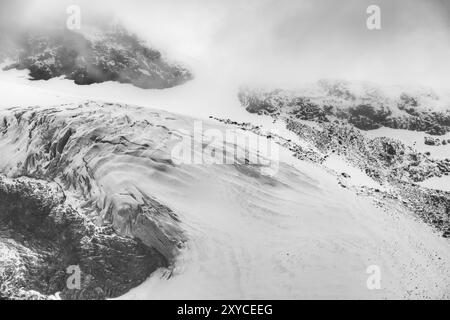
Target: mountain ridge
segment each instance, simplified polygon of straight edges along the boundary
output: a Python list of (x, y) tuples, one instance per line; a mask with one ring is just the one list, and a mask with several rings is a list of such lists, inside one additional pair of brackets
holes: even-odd
[(29, 70), (31, 80), (48, 80), (52, 78), (63, 76), (79, 85), (86, 85), (111, 81), (116, 81), (122, 83), (129, 83), (142, 89), (163, 89), (180, 85), (192, 79), (192, 73), (182, 65), (167, 61), (162, 55), (160, 51), (150, 48), (135, 35), (130, 33), (121, 26), (114, 25), (103, 27), (92, 27), (86, 26), (79, 30), (73, 31), (65, 28), (29, 29), (22, 31), (13, 39), (6, 39), (0, 58), (12, 61), (3, 70), (15, 69)]
[[(267, 114), (276, 118), (282, 115), (302, 120), (312, 120), (322, 122), (327, 122), (343, 120), (362, 130), (371, 130), (383, 127), (416, 131), (423, 131), (432, 135), (443, 135), (450, 131), (450, 101), (446, 101), (429, 88), (397, 88), (381, 87), (365, 82), (360, 83), (341, 80), (321, 80), (316, 83), (297, 90), (288, 90), (278, 89), (270, 90), (247, 87), (242, 87), (238, 95), (240, 102), (250, 113)], [(389, 89), (396, 89), (389, 93)]]

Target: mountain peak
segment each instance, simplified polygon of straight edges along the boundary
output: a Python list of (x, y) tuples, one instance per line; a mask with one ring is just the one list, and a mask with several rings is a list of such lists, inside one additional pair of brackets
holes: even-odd
[(176, 86), (190, 80), (192, 76), (189, 70), (178, 64), (167, 61), (158, 50), (149, 47), (135, 35), (129, 32), (120, 25), (115, 24), (108, 27), (90, 26), (84, 26), (82, 30), (76, 31), (55, 28), (42, 30), (29, 30), (22, 33), (17, 37), (13, 50), (3, 54), (3, 58), (9, 58), (15, 62), (5, 68), (8, 69), (29, 70), (31, 80), (47, 80), (61, 76), (74, 81), (79, 85), (86, 85), (111, 81), (130, 84), (145, 89), (162, 89)]

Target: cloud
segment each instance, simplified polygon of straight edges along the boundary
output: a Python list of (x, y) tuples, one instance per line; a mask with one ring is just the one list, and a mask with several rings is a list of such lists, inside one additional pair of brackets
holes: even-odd
[[(419, 83), (437, 85), (448, 84), (450, 44), (450, 5), (445, 0), (345, 0), (341, 1), (329, 0), (131, 0), (88, 1), (79, 0), (16, 0), (0, 2), (3, 22), (8, 21), (8, 25), (37, 23), (43, 25), (52, 21), (62, 21), (66, 18), (65, 7), (70, 4), (81, 5), (84, 21), (108, 20), (114, 13), (134, 32), (171, 56), (188, 62), (205, 78), (221, 77), (225, 81), (239, 83), (257, 82), (287, 86), (295, 86), (301, 82), (324, 77), (368, 80), (385, 83)], [(381, 6), (382, 30), (370, 32), (366, 27), (366, 9), (371, 3)], [(10, 18), (17, 14), (21, 17), (16, 20)], [(13, 10), (14, 14), (4, 13)]]

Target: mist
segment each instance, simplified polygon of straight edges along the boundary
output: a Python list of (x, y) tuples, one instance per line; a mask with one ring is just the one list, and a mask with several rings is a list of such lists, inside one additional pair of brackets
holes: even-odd
[[(198, 81), (227, 85), (247, 84), (292, 87), (322, 78), (335, 78), (370, 81), (383, 84), (416, 84), (437, 87), (446, 86), (450, 69), (450, 5), (444, 1), (404, 0), (395, 1), (383, 0), (374, 1), (358, 0), (333, 1), (329, 0), (230, 0), (173, 0), (89, 1), (34, 0), (30, 1), (1, 1), (1, 26), (11, 31), (24, 26), (42, 26), (51, 23), (64, 24), (67, 17), (66, 8), (71, 4), (79, 5), (82, 11), (82, 23), (88, 23), (118, 19), (130, 30), (169, 57), (188, 64), (196, 75)], [(367, 6), (377, 4), (381, 9), (381, 30), (368, 30), (366, 26)]]
[[(172, 54), (194, 64), (197, 72), (210, 78), (219, 77), (229, 81), (294, 87), (303, 81), (313, 81), (320, 78), (342, 78), (350, 80), (367, 80), (385, 84), (410, 83), (437, 86), (447, 82), (450, 69), (448, 58), (450, 51), (449, 6), (443, 1), (365, 1), (358, 0), (332, 1), (328, 0), (310, 1), (282, 0), (218, 1), (191, 0), (187, 1), (135, 1), (134, 7), (117, 0), (114, 6), (118, 15), (129, 27), (147, 40), (164, 48)], [(375, 3), (381, 7), (382, 30), (371, 31), (366, 28), (367, 6)]]

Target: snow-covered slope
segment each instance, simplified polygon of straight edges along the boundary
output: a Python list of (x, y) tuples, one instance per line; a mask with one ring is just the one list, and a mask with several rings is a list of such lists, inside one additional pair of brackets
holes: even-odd
[[(370, 101), (377, 110), (389, 110), (394, 115), (410, 117), (397, 107), (397, 99), (387, 100), (352, 87), (348, 98), (338, 87), (335, 94), (325, 91), (325, 83), (308, 91), (312, 104), (302, 102), (296, 107), (305, 107), (306, 113), (287, 114), (291, 107), (281, 98), (279, 113), (262, 116), (247, 114), (230, 88), (225, 93), (216, 88), (205, 91), (203, 82), (192, 81), (183, 86), (161, 91), (143, 90), (132, 86), (112, 82), (83, 86), (58, 78), (47, 81), (29, 81), (26, 71), (9, 70), (0, 74), (0, 152), (0, 172), (20, 186), (23, 175), (42, 184), (59, 185), (66, 198), (66, 205), (76, 209), (89, 223), (114, 225), (113, 239), (121, 243), (123, 237), (131, 237), (162, 254), (164, 267), (151, 274), (147, 281), (125, 294), (122, 298), (143, 299), (181, 298), (289, 298), (450, 298), (450, 243), (443, 235), (450, 236), (449, 193), (439, 191), (435, 178), (445, 183), (450, 166), (447, 146), (427, 146), (423, 143), (427, 133), (384, 128), (368, 131), (356, 129), (332, 114), (328, 122), (323, 118), (322, 107), (332, 103), (336, 110), (349, 110), (362, 101)], [(244, 158), (234, 165), (181, 164), (174, 161), (172, 151), (181, 137), (192, 131), (198, 118), (203, 118), (203, 129), (234, 130), (238, 135), (251, 134), (280, 145), (279, 171), (274, 175), (265, 175), (255, 166), (246, 166)], [(444, 100), (413, 90), (421, 97), (416, 109), (426, 115), (430, 112), (425, 106), (434, 101), (436, 109)], [(370, 290), (367, 285), (371, 265), (381, 270), (381, 290)], [(9, 238), (0, 233), (0, 250), (17, 259), (17, 251), (11, 249)], [(229, 121), (204, 120), (210, 115), (250, 122), (245, 124)], [(112, 275), (123, 281), (122, 268), (111, 268)], [(121, 291), (104, 293), (101, 297), (116, 297)], [(102, 101), (135, 103), (148, 108)], [(286, 97), (286, 92), (278, 93), (271, 98)], [(202, 135), (194, 137), (203, 146)], [(141, 274), (132, 281), (143, 281)], [(381, 106), (374, 102), (389, 101)], [(439, 111), (445, 114), (445, 104)]]
[[(310, 164), (285, 154), (279, 173), (269, 181), (240, 172), (231, 167), (219, 167), (196, 171), (185, 187), (166, 193), (167, 182), (158, 181), (151, 191), (181, 213), (181, 220), (185, 222), (189, 240), (173, 269), (157, 272), (145, 283), (122, 298), (133, 299), (149, 298), (154, 299), (178, 298), (185, 299), (263, 299), (324, 298), (328, 299), (435, 298), (448, 297), (450, 286), (450, 256), (448, 241), (434, 233), (429, 227), (414, 219), (409, 212), (394, 204), (385, 210), (376, 207), (370, 199), (356, 196), (351, 190), (340, 188), (336, 177), (317, 165)], [(367, 283), (369, 276), (366, 272), (373, 265), (380, 267), (382, 278), (381, 290), (368, 290)]]
[[(447, 298), (450, 291), (450, 253), (448, 240), (441, 237), (429, 226), (415, 219), (411, 211), (397, 199), (386, 199), (381, 207), (369, 196), (356, 194), (352, 188), (342, 188), (341, 172), (333, 172), (333, 162), (324, 165), (297, 159), (289, 149), (281, 148), (279, 170), (275, 175), (264, 175), (257, 166), (245, 165), (245, 158), (232, 165), (197, 165), (173, 162), (172, 151), (182, 136), (193, 130), (195, 119), (163, 111), (112, 104), (89, 102), (48, 107), (17, 108), (1, 111), (0, 149), (6, 156), (0, 159), (0, 171), (12, 178), (24, 176), (58, 182), (70, 197), (75, 208), (82, 208), (86, 219), (98, 224), (111, 223), (118, 234), (135, 237), (164, 256), (169, 262), (168, 267), (157, 271), (142, 285), (126, 294), (124, 298), (439, 298)], [(367, 285), (369, 266), (377, 266), (381, 272), (381, 290), (370, 290)], [(234, 128), (239, 135), (245, 132), (233, 126), (204, 121), (204, 129), (213, 128), (219, 130)], [(357, 184), (371, 188), (376, 186), (375, 182), (358, 178), (351, 170)], [(205, 144), (204, 136), (192, 135), (196, 142)]]

